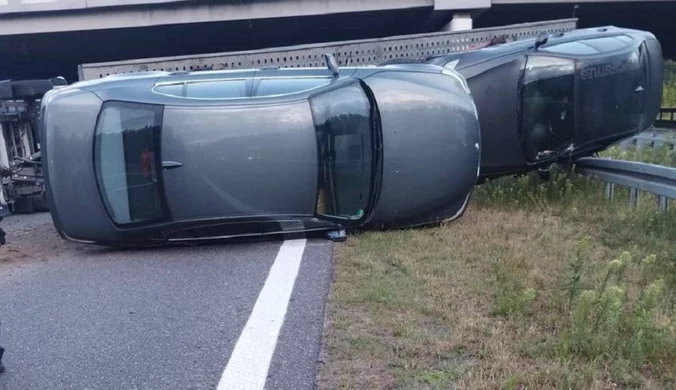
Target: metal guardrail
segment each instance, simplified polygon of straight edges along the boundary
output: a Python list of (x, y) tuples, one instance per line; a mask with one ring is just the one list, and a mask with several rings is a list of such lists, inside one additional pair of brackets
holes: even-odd
[(631, 147), (635, 147), (638, 149), (644, 149), (648, 148), (657, 149), (666, 146), (672, 150), (676, 147), (676, 131), (665, 129), (652, 127), (636, 136), (627, 139), (620, 142), (619, 145), (620, 149), (625, 150), (629, 149)]
[(659, 113), (654, 126), (660, 128), (671, 128), (676, 129), (676, 108), (662, 108)]
[[(658, 209), (663, 212), (667, 210), (671, 199), (676, 199), (676, 168), (640, 162), (590, 157), (578, 159), (575, 163), (577, 172), (584, 175), (594, 177), (606, 182), (605, 187), (605, 198), (611, 201), (614, 197), (616, 185), (629, 187), (629, 202), (631, 206), (635, 207), (641, 192), (648, 192), (658, 196)], [(676, 132), (670, 129), (676, 129), (676, 108), (662, 108), (654, 126), (634, 137), (621, 141), (618, 145), (623, 151), (635, 146), (638, 150), (651, 149), (656, 150), (665, 146), (671, 150), (676, 150)]]
[(630, 187), (629, 200), (630, 205), (635, 207), (641, 192), (648, 192), (658, 196), (658, 207), (661, 212), (665, 212), (668, 208), (671, 199), (676, 199), (676, 168), (638, 162), (591, 157), (578, 159), (575, 163), (577, 172), (584, 175), (597, 178), (606, 182), (605, 193), (606, 199), (613, 200), (616, 185)]
[(577, 25), (577, 18), (519, 24), (455, 32), (439, 32), (370, 39), (313, 44), (245, 51), (130, 60), (104, 63), (81, 64), (78, 68), (80, 80), (90, 80), (104, 77), (111, 74), (145, 71), (186, 71), (206, 69), (229, 69), (256, 68), (269, 66), (290, 67), (312, 67), (323, 66), (322, 55), (326, 53), (332, 53), (340, 65), (359, 66), (374, 65), (394, 58), (421, 58), (426, 56), (467, 50), (475, 45), (487, 42), (494, 38), (507, 35), (517, 40), (535, 37), (543, 31), (550, 33), (566, 32), (575, 29)]

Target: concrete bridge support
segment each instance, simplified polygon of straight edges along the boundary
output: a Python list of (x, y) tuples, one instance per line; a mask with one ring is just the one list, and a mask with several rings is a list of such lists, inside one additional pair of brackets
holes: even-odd
[(491, 0), (434, 0), (434, 9), (438, 12), (452, 12), (452, 19), (441, 29), (444, 31), (454, 31), (471, 30), (473, 27), (473, 13), (486, 9), (491, 7)]

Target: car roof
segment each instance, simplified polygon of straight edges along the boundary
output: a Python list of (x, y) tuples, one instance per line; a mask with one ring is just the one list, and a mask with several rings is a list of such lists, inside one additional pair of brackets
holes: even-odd
[[(103, 101), (115, 100), (154, 104), (209, 105), (222, 105), (225, 101), (234, 105), (245, 105), (263, 103), (279, 103), (307, 99), (317, 92), (348, 84), (384, 71), (393, 72), (441, 73), (444, 69), (432, 64), (411, 68), (388, 65), (378, 66), (341, 67), (337, 76), (333, 76), (332, 72), (326, 67), (296, 68), (278, 68), (274, 67), (230, 70), (210, 70), (183, 72), (151, 71), (117, 74), (93, 80), (77, 82), (62, 88), (52, 95), (55, 99), (66, 95), (71, 91), (87, 91), (95, 94)], [(169, 85), (214, 81), (244, 81), (250, 94), (255, 80), (265, 79), (322, 78), (327, 80), (326, 84), (310, 88), (301, 88), (296, 91), (274, 95), (221, 97), (208, 98), (184, 96), (179, 93), (161, 93), (156, 90)]]
[[(70, 85), (75, 88), (86, 89), (104, 88), (108, 85), (120, 85), (128, 82), (135, 83), (151, 80), (155, 83), (163, 83), (217, 79), (223, 80), (227, 79), (269, 77), (319, 77), (323, 76), (330, 77), (332, 73), (325, 67), (286, 68), (276, 67), (263, 67), (259, 68), (223, 70), (203, 70), (170, 72), (166, 71), (145, 71), (114, 74), (97, 79), (77, 82)], [(384, 70), (400, 72), (433, 72), (437, 73), (442, 71), (435, 66), (412, 68), (404, 68), (387, 65), (383, 66), (370, 65), (357, 67), (339, 67), (339, 78), (370, 75)]]
[[(462, 69), (463, 67), (473, 65), (479, 62), (533, 49), (537, 38), (529, 38), (468, 51), (446, 54), (435, 55), (427, 57), (427, 62), (441, 65), (454, 60), (462, 60), (455, 69)], [(641, 40), (649, 38), (654, 38), (654, 35), (646, 31), (618, 27), (609, 25), (600, 27), (579, 29), (554, 34), (550, 34), (547, 43), (540, 48), (546, 52), (547, 49), (560, 44), (590, 39), (609, 37), (615, 37), (621, 35), (627, 35), (637, 40)], [(560, 55), (557, 52), (547, 51), (554, 55)], [(609, 52), (601, 49), (599, 54)]]

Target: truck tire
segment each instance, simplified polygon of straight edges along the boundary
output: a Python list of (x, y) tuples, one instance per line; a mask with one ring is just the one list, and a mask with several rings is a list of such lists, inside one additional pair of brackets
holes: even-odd
[(46, 194), (41, 195), (32, 197), (33, 210), (36, 212), (41, 212), (48, 211), (49, 209), (46, 197)]
[(34, 213), (33, 202), (31, 198), (21, 198), (15, 200), (12, 206), (13, 213), (18, 214), (29, 214)]
[(47, 91), (53, 89), (53, 83), (49, 80), (20, 80), (18, 81), (13, 81), (11, 84), (13, 94), (15, 99), (38, 99), (42, 97)]

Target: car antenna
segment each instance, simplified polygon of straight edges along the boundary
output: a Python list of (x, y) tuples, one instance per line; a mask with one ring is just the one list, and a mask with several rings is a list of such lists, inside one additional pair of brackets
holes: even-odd
[(323, 55), (326, 65), (332, 73), (333, 77), (337, 77), (339, 74), (339, 68), (337, 62), (335, 58), (332, 54), (327, 53)]
[(549, 34), (545, 31), (542, 31), (537, 37), (535, 44), (535, 48), (536, 50), (541, 46), (545, 45), (547, 42), (549, 38)]

